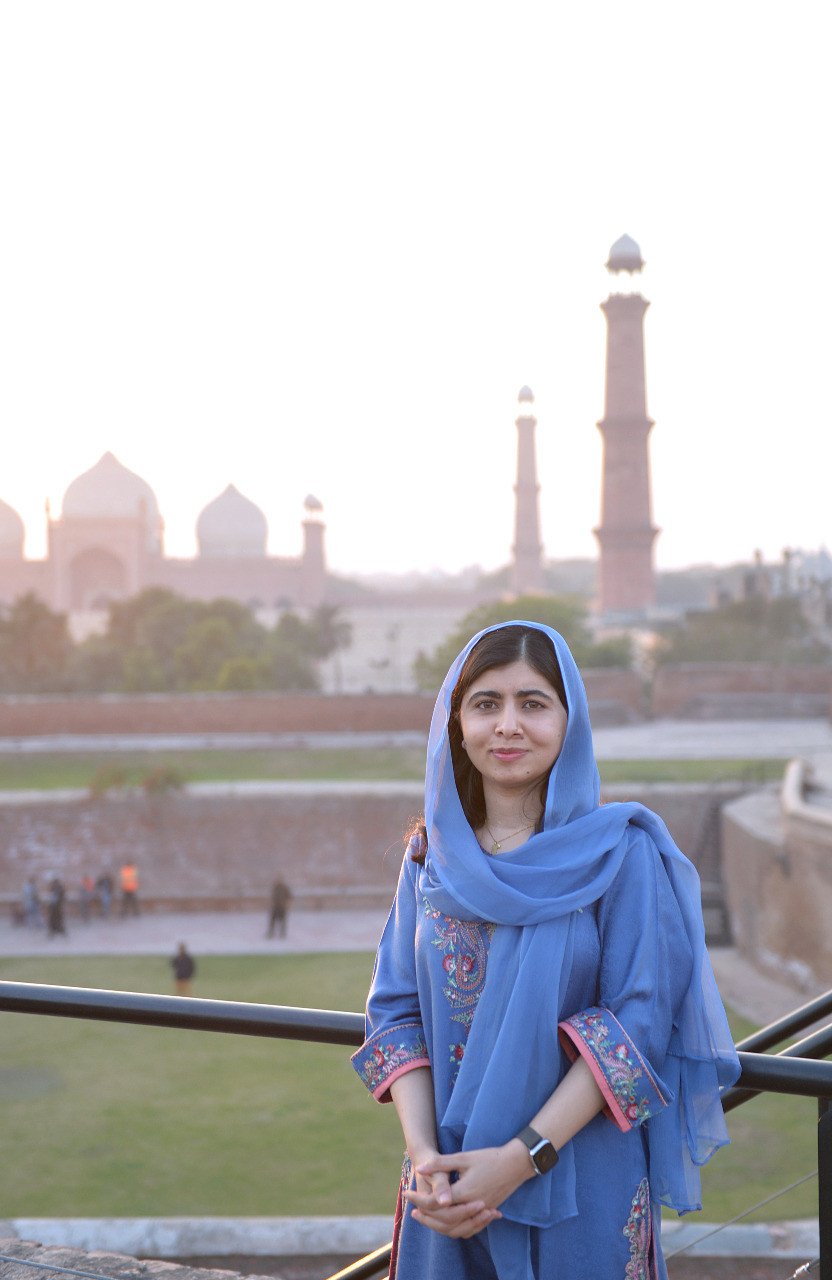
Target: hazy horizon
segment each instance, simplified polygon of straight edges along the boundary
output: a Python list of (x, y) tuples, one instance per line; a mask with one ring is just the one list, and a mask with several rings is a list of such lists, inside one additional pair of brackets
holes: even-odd
[(288, 7), (263, 2), (47, 0), (0, 9), (0, 159), (3, 167), (0, 409), (8, 438), (0, 494), (23, 517), (29, 558), (45, 554), (44, 498), (57, 515), (66, 486), (109, 450), (153, 487), (165, 524), (168, 555), (193, 556), (198, 512), (232, 482), (266, 513), (271, 554), (299, 555), (303, 498), (311, 492), (323, 500), (330, 568), (345, 575), (503, 565), (513, 542), (516, 392), (526, 382), (535, 392), (542, 535), (547, 559), (594, 558), (599, 515), (605, 326), (599, 306), (611, 284), (601, 264), (622, 232), (639, 241), (645, 260), (647, 386), (658, 569), (747, 560), (758, 546), (770, 562), (788, 545), (813, 552), (830, 540), (828, 386), (831, 197), (828, 179), (828, 11), (814, 1), (791, 11), (745, 0), (683, 12), (653, 0), (563, 12), (545, 3), (422, 5), (416, 13), (371, 0)]

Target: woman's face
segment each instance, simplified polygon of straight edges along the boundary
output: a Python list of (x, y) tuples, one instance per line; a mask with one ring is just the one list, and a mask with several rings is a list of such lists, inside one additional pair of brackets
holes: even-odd
[(506, 666), (491, 668), (474, 680), (463, 696), (460, 708), (460, 721), (464, 746), (470, 760), (482, 776), (486, 794), (490, 788), (526, 791), (545, 777), (560, 754), (567, 726), (567, 714), (553, 686), (526, 661), (518, 660)]

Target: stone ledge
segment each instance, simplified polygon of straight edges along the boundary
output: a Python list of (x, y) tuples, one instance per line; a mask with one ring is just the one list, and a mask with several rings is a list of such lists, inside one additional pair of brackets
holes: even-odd
[[(253, 1218), (21, 1219), (0, 1222), (0, 1235), (13, 1237), (0, 1241), (0, 1255), (15, 1252), (7, 1245), (22, 1246), (20, 1235), (41, 1240), (42, 1245), (25, 1244), (25, 1249), (41, 1249), (52, 1254), (62, 1253), (87, 1261), (88, 1269), (100, 1269), (99, 1258), (122, 1267), (122, 1271), (104, 1270), (99, 1274), (119, 1280), (157, 1276), (166, 1280), (211, 1280), (236, 1274), (228, 1271), (207, 1271), (165, 1263), (138, 1262), (127, 1254), (152, 1254), (170, 1258), (246, 1258), (277, 1259), (342, 1255), (356, 1259), (389, 1242), (393, 1225), (389, 1216), (361, 1217)], [(715, 1224), (674, 1218), (662, 1222), (662, 1240), (667, 1255), (683, 1248), (688, 1258), (775, 1258), (805, 1262), (819, 1253), (818, 1222), (812, 1219), (728, 1226), (711, 1236)], [(7, 1273), (0, 1262), (0, 1280), (23, 1280), (24, 1268)], [(83, 1269), (83, 1261), (60, 1263)], [(38, 1274), (31, 1268), (24, 1280), (32, 1280)], [(47, 1273), (38, 1273), (46, 1280), (51, 1280)]]
[[(230, 1280), (238, 1274), (227, 1270), (208, 1270), (159, 1261), (141, 1261), (126, 1255), (101, 1251), (85, 1252), (70, 1247), (46, 1246), (31, 1241), (0, 1238), (0, 1280), (32, 1280), (38, 1276), (48, 1280), (61, 1280), (62, 1272), (111, 1280)], [(275, 1280), (274, 1274), (270, 1277), (249, 1275), (246, 1280)]]
[(210, 1255), (216, 1257), (241, 1255), (271, 1257), (331, 1254), (350, 1254), (357, 1258), (389, 1242), (392, 1232), (392, 1215), (345, 1217), (186, 1217), (75, 1219), (21, 1218), (2, 1223), (7, 1235), (39, 1240), (42, 1244), (66, 1246), (81, 1250), (108, 1249), (119, 1253), (149, 1255), (167, 1258), (186, 1258)]

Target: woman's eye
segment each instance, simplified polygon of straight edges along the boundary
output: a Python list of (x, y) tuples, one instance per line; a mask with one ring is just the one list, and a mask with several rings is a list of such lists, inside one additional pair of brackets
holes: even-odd
[(495, 705), (492, 699), (482, 699), (475, 705), (478, 710), (488, 711), (493, 710)]

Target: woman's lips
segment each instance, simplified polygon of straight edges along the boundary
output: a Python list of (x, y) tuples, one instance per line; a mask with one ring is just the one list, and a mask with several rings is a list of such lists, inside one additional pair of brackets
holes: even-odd
[(506, 761), (512, 761), (520, 758), (526, 754), (525, 750), (519, 749), (493, 749), (492, 754), (496, 759)]

